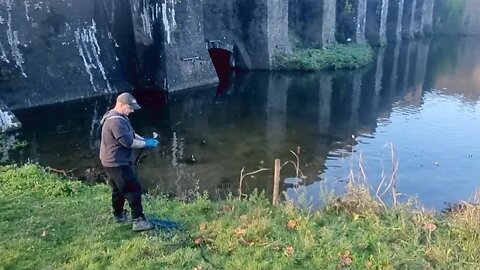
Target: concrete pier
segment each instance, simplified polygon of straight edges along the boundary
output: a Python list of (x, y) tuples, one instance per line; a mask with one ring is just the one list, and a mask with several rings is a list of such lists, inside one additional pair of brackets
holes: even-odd
[(404, 5), (402, 21), (402, 37), (405, 39), (411, 39), (414, 37), (415, 21), (415, 11), (416, 13), (417, 0), (404, 0)]
[(389, 0), (389, 7), (387, 19), (387, 40), (390, 42), (399, 42), (402, 38), (402, 22), (403, 14), (404, 0)]
[(173, 0), (163, 0), (159, 2), (152, 0), (132, 0), (133, 4), (133, 11), (135, 34), (139, 64), (139, 69), (141, 84), (144, 88), (163, 89), (173, 91), (219, 82), (205, 44), (203, 29), (203, 3), (193, 0), (187, 0), (180, 2)]
[(432, 31), (433, 17), (434, 0), (417, 0), (414, 19), (414, 28), (413, 26), (414, 35), (418, 37), (425, 35), (431, 34)]
[(366, 33), (366, 37), (369, 43), (373, 45), (381, 46), (387, 44), (387, 20), (389, 8), (389, 0), (369, 0), (367, 3)]
[(288, 37), (288, 2), (277, 0), (245, 0), (236, 2), (237, 27), (233, 33), (244, 42), (241, 44), (237, 44), (235, 53), (236, 63), (238, 67), (250, 69), (264, 69), (268, 70), (273, 68), (273, 60), (274, 56), (280, 53), (286, 53), (291, 51), (290, 43)]
[(423, 9), (423, 13), (422, 17), (423, 21), (423, 31), (425, 35), (429, 35), (433, 33), (433, 22), (434, 4), (434, 0), (422, 0), (424, 1), (423, 5), (424, 5)]
[(335, 34), (336, 0), (289, 0), (289, 27), (291, 31), (292, 38), (297, 41), (303, 46), (318, 48), (322, 48), (330, 46), (335, 43)]

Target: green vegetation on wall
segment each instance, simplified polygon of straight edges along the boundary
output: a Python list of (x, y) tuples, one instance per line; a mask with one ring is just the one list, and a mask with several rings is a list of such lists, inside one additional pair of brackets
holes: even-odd
[(371, 47), (367, 45), (351, 44), (339, 44), (332, 47), (323, 49), (305, 48), (300, 48), (294, 49), (292, 53), (279, 55), (275, 59), (275, 68), (281, 70), (299, 70), (314, 71), (326, 69), (330, 69), (359, 68), (370, 63), (373, 57), (373, 51)]

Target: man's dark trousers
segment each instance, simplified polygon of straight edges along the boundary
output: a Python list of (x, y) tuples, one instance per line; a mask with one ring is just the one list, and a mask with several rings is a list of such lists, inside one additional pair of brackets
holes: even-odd
[(141, 201), (142, 189), (140, 184), (137, 179), (131, 166), (122, 166), (118, 167), (104, 167), (105, 170), (108, 176), (111, 178), (109, 182), (112, 188), (112, 206), (114, 210), (114, 216), (122, 216), (124, 207), (125, 199), (127, 200), (130, 206), (132, 213), (132, 218), (135, 219), (139, 217), (144, 217), (142, 204)]

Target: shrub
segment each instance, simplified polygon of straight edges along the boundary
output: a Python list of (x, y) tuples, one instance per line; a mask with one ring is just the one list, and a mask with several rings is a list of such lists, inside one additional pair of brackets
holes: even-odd
[(366, 65), (372, 61), (373, 57), (373, 50), (369, 45), (349, 44), (339, 44), (332, 47), (324, 49), (304, 48), (295, 48), (291, 54), (282, 54), (275, 57), (274, 62), (275, 68), (281, 70), (295, 70), (316, 71), (326, 69), (332, 69), (359, 68)]

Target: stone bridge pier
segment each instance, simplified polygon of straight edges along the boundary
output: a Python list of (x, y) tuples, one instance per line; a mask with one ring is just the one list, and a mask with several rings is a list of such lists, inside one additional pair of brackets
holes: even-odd
[(235, 59), (238, 67), (250, 69), (272, 69), (274, 64), (274, 56), (280, 53), (287, 53), (291, 51), (290, 41), (288, 35), (288, 1), (280, 0), (238, 0), (234, 8), (237, 15), (234, 33), (237, 38), (242, 41), (243, 48), (238, 42), (236, 45)]
[(204, 24), (206, 40), (223, 42), (233, 48), (234, 56), (234, 63), (236, 67), (248, 69), (264, 69), (269, 70), (274, 68), (274, 56), (280, 53), (287, 53), (291, 51), (290, 41), (288, 34), (288, 1), (278, 0), (228, 0), (224, 1), (208, 0), (204, 0), (204, 12), (205, 20)]
[(397, 42), (401, 41), (402, 37), (402, 24), (404, 5), (404, 0), (390, 0), (389, 3), (387, 21), (387, 40), (390, 42)]
[(318, 48), (323, 48), (331, 46), (335, 43), (336, 2), (337, 0), (289, 0), (289, 20), (290, 38), (303, 46)]
[[(367, 3), (366, 33), (366, 37), (370, 44), (375, 45), (385, 45), (387, 42), (387, 18), (389, 9), (389, 0), (368, 0)], [(391, 1), (395, 0), (390, 0)]]
[(219, 82), (216, 74), (205, 44), (203, 21), (203, 6), (201, 1), (191, 0), (178, 1), (172, 0), (131, 0), (139, 74), (141, 88), (163, 89), (173, 91)]
[(420, 36), (427, 35), (432, 33), (433, 19), (433, 14), (434, 0), (417, 0), (417, 5), (415, 10), (414, 25), (414, 36)]
[(404, 0), (404, 7), (402, 21), (402, 37), (405, 39), (411, 39), (414, 37), (415, 31), (415, 17), (417, 2), (417, 0)]

